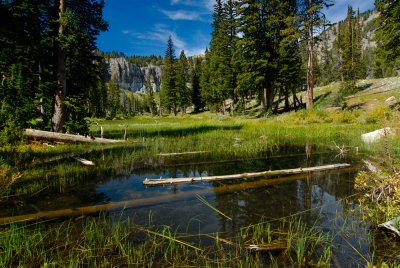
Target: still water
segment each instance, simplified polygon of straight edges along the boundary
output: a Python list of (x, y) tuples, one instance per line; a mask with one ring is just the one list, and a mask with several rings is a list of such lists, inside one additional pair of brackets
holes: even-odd
[[(125, 201), (129, 201), (130, 206), (114, 211), (108, 211), (111, 216), (130, 216), (137, 225), (167, 225), (186, 233), (212, 233), (221, 232), (226, 236), (232, 235), (242, 227), (264, 221), (269, 221), (294, 215), (298, 215), (309, 224), (332, 234), (339, 233), (347, 235), (334, 235), (335, 246), (333, 250), (335, 263), (344, 266), (351, 266), (363, 263), (361, 255), (369, 258), (373, 244), (369, 238), (370, 225), (357, 216), (357, 204), (354, 187), (354, 179), (360, 167), (358, 158), (340, 156), (334, 151), (321, 151), (311, 146), (304, 147), (283, 147), (273, 152), (269, 152), (253, 159), (217, 159), (203, 155), (198, 157), (172, 156), (161, 156), (145, 163), (134, 163), (120, 172), (111, 172), (107, 174), (99, 174), (95, 172), (84, 173), (85, 181), (56, 192), (44, 190), (42, 194), (29, 199), (10, 202), (3, 204), (2, 216), (16, 215), (68, 208), (80, 207)], [(143, 179), (221, 175), (325, 165), (333, 163), (349, 163), (353, 167), (345, 169), (273, 178), (263, 178), (217, 182), (204, 182), (188, 184), (146, 187), (142, 184)], [(198, 194), (214, 207), (233, 219), (231, 221), (222, 216), (199, 200)], [(101, 155), (89, 154), (83, 157), (102, 161)], [(121, 157), (116, 153), (115, 158)]]

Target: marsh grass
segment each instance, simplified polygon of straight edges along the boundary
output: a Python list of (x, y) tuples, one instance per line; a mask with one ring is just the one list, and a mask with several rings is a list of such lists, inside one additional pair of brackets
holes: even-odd
[[(97, 218), (85, 218), (80, 221), (69, 220), (58, 224), (52, 223), (37, 223), (32, 225), (22, 224), (12, 224), (0, 227), (0, 266), (5, 267), (19, 266), (28, 267), (49, 267), (69, 266), (104, 267), (127, 266), (163, 267), (167, 266), (220, 267), (258, 267), (262, 265), (280, 264), (300, 266), (309, 265), (324, 267), (330, 267), (330, 237), (313, 228), (309, 228), (300, 221), (293, 219), (276, 227), (263, 223), (244, 228), (235, 237), (223, 238), (218, 234), (206, 234), (189, 235), (173, 230), (167, 226), (158, 228), (137, 226), (133, 224), (129, 218), (121, 217), (111, 218), (104, 216)], [(277, 241), (286, 246), (277, 251), (253, 252), (246, 248), (249, 243), (258, 245), (267, 244), (272, 244)], [(202, 243), (205, 236), (211, 237), (212, 242)]]

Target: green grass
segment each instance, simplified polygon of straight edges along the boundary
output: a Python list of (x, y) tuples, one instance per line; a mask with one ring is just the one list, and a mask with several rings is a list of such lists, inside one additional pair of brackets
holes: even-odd
[[(275, 264), (296, 266), (313, 265), (320, 267), (330, 267), (331, 238), (314, 228), (309, 228), (300, 221), (293, 219), (283, 222), (275, 227), (267, 223), (260, 223), (243, 229), (238, 235), (224, 238), (224, 234), (203, 234), (191, 235), (177, 232), (169, 227), (143, 227), (134, 225), (129, 218), (123, 218), (112, 219), (105, 217), (99, 218), (85, 218), (81, 222), (67, 221), (50, 228), (48, 224), (42, 223), (37, 223), (33, 225), (19, 224), (11, 224), (0, 228), (0, 266), (5, 267), (19, 266), (28, 267), (58, 267), (63, 266), (82, 267), (111, 267), (120, 266), (161, 267), (170, 266), (177, 267), (258, 267), (262, 265)], [(250, 244), (272, 248), (258, 253), (247, 249)], [(205, 246), (203, 240), (209, 240)]]
[[(97, 178), (107, 175), (116, 175), (140, 162), (158, 163), (158, 153), (171, 153), (204, 151), (208, 153), (175, 158), (170, 162), (215, 161), (256, 158), (269, 153), (274, 154), (280, 147), (313, 145), (322, 148), (337, 150), (334, 144), (343, 145), (353, 152), (359, 151), (366, 154), (385, 155), (389, 147), (393, 157), (399, 157), (400, 139), (396, 136), (373, 145), (364, 144), (361, 140), (361, 134), (387, 125), (397, 130), (398, 114), (394, 111), (390, 117), (374, 115), (373, 123), (366, 123), (366, 113), (353, 111), (331, 112), (317, 110), (301, 111), (259, 119), (215, 115), (208, 113), (163, 118), (141, 117), (115, 121), (93, 120), (103, 127), (105, 138), (122, 138), (126, 128), (129, 140), (126, 144), (108, 146), (89, 144), (59, 144), (49, 148), (39, 143), (1, 149), (1, 167), (0, 180), (6, 187), (0, 188), (2, 200), (19, 200), (42, 192), (53, 193), (54, 202), (58, 202), (57, 193), (66, 192), (69, 188), (97, 182)], [(306, 225), (297, 219), (279, 222), (278, 226), (264, 223), (242, 228), (237, 236), (227, 237), (223, 234), (214, 234), (211, 245), (202, 245), (203, 233), (196, 236), (181, 233), (168, 227), (146, 228), (136, 226), (127, 219), (114, 220), (107, 218), (87, 218), (81, 222), (67, 221), (57, 224), (11, 224), (0, 228), (0, 266), (23, 266), (27, 267), (48, 266), (139, 266), (191, 266), (256, 267), (262, 264), (277, 266), (283, 263), (289, 266), (330, 266), (332, 257), (332, 238), (314, 227)], [(250, 253), (245, 249), (248, 244), (275, 245), (283, 241), (286, 247), (273, 253)], [(71, 158), (70, 154), (83, 156), (97, 163), (95, 167), (82, 166)], [(93, 122), (91, 128), (92, 134), (97, 135), (99, 126)], [(47, 163), (42, 161), (61, 156), (59, 160)]]

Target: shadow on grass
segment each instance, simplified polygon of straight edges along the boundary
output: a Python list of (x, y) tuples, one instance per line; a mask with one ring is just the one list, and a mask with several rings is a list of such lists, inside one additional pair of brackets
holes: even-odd
[(368, 83), (366, 84), (362, 84), (364, 85), (357, 86), (358, 91), (362, 91), (367, 89), (371, 87), (373, 84), (372, 83)]
[[(127, 130), (127, 136), (130, 137), (149, 137), (147, 138), (154, 137), (180, 137), (194, 135), (212, 131), (220, 130), (229, 131), (233, 131), (242, 129), (243, 125), (237, 125), (235, 126), (199, 126), (183, 128), (159, 129), (142, 129)], [(124, 136), (124, 130), (112, 130), (110, 131), (105, 131), (105, 138), (120, 139)]]

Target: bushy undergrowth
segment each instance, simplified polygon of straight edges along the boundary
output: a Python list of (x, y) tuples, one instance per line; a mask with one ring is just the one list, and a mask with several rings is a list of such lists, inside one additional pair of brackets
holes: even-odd
[(360, 172), (356, 178), (355, 183), (355, 188), (363, 193), (360, 198), (360, 204), (365, 209), (370, 220), (376, 223), (381, 223), (400, 215), (398, 208), (400, 205), (400, 173), (390, 173), (379, 172), (375, 173), (371, 172)]

